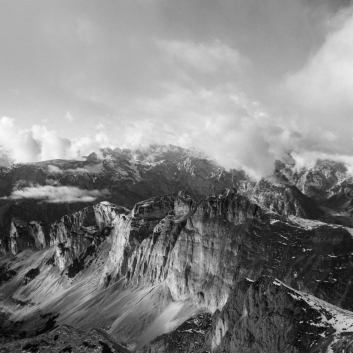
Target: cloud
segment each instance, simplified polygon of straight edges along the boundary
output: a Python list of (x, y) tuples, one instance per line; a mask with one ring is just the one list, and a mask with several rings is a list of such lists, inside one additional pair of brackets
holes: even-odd
[(331, 160), (345, 164), (347, 167), (347, 173), (353, 176), (353, 156), (343, 155), (336, 155), (328, 154), (320, 152), (303, 152), (299, 153), (295, 152), (292, 152), (291, 155), (295, 162), (295, 166), (297, 169), (306, 168), (313, 168), (318, 160)]
[[(189, 88), (181, 84), (171, 84), (165, 87), (166, 95), (162, 98), (156, 98), (142, 99), (135, 103), (136, 115), (143, 115), (148, 118), (117, 127), (122, 147), (135, 147), (152, 143), (173, 144), (188, 148), (193, 147), (215, 159), (219, 163), (227, 168), (243, 168), (253, 176), (268, 174), (272, 172), (277, 151), (271, 150), (271, 141), (275, 139), (270, 118), (259, 103), (253, 102), (234, 85), (223, 85), (209, 89), (198, 86)], [(283, 132), (280, 128), (278, 133)]]
[(171, 58), (189, 66), (204, 73), (215, 73), (221, 70), (239, 71), (241, 67), (247, 63), (247, 60), (236, 50), (226, 45), (218, 40), (210, 44), (201, 43), (197, 43), (190, 41), (180, 41), (174, 40), (170, 41), (162, 40), (157, 41), (157, 46), (168, 54)]
[(96, 126), (96, 129), (104, 129), (105, 127), (105, 125), (104, 124), (100, 122), (100, 124), (99, 122)]
[(70, 123), (72, 123), (74, 121), (74, 117), (72, 116), (70, 112), (66, 111), (65, 115), (65, 119)]
[(15, 119), (3, 117), (0, 120), (0, 151), (7, 154), (10, 159), (17, 163), (24, 163), (55, 159), (82, 159), (82, 156), (95, 152), (101, 156), (100, 148), (107, 147), (114, 147), (110, 142), (109, 138), (101, 131), (93, 136), (88, 135), (70, 140), (59, 136), (56, 131), (49, 130), (43, 125), (34, 125), (28, 129), (22, 129), (17, 126)]
[(353, 86), (353, 17), (351, 16), (344, 24), (342, 28), (333, 33), (328, 36), (325, 43), (315, 55), (311, 57), (307, 65), (297, 72), (288, 76), (285, 82), (285, 86), (288, 92), (292, 94), (290, 98), (305, 113), (310, 112), (314, 113), (317, 117), (313, 116), (314, 119), (320, 119), (324, 116), (333, 116), (338, 115), (346, 117), (353, 110), (353, 103), (351, 97)]
[(88, 170), (84, 168), (65, 169), (62, 169), (56, 166), (52, 165), (48, 165), (48, 171), (51, 173), (56, 173), (60, 174), (67, 173), (89, 173), (89, 170)]
[(3, 197), (2, 199), (18, 200), (25, 199), (33, 199), (42, 200), (46, 202), (53, 203), (61, 203), (84, 202), (94, 202), (97, 198), (108, 197), (110, 194), (107, 189), (101, 190), (92, 190), (80, 189), (76, 187), (60, 186), (55, 187), (50, 185), (42, 186), (38, 185), (34, 186), (26, 187), (20, 190), (13, 191), (9, 197)]
[[(45, 6), (29, 2), (20, 6), (14, 1), (7, 1), (2, 12), (1, 32), (10, 34), (0, 38), (2, 53), (0, 63), (2, 113), (16, 118), (20, 128), (12, 119), (4, 118), (0, 121), (0, 148), (17, 162), (30, 162), (58, 158), (80, 158), (107, 146), (130, 147), (149, 142), (172, 143), (200, 149), (229, 167), (243, 167), (257, 175), (270, 173), (274, 159), (286, 150), (298, 153), (305, 151), (350, 155), (351, 131), (349, 95), (351, 91), (351, 37), (348, 12), (332, 21), (332, 11), (326, 11), (326, 3), (334, 4), (335, 12), (346, 0), (277, 1), (279, 0), (198, 1), (169, 1), (111, 2), (106, 6), (92, 5), (83, 9), (71, 0)], [(270, 91), (288, 70), (293, 70), (279, 88), (280, 93), (272, 111), (261, 91)], [(104, 115), (105, 134), (95, 134), (101, 130), (99, 122)], [(309, 53), (313, 53), (306, 66), (299, 70)], [(331, 31), (321, 49), (317, 50), (325, 38), (327, 31)], [(61, 129), (71, 121), (70, 129)], [(328, 20), (335, 25), (326, 26)], [(283, 107), (279, 113), (274, 108)], [(3, 157), (0, 163), (7, 163)]]
[(288, 74), (278, 88), (280, 92), (276, 104), (281, 107), (280, 114), (282, 115), (281, 124), (296, 135), (288, 139), (288, 145), (297, 156), (302, 155), (304, 159), (317, 155), (316, 159), (323, 155), (327, 158), (338, 160), (345, 160), (352, 166), (352, 160), (346, 156), (352, 155), (353, 147), (353, 102), (352, 98), (353, 86), (353, 18), (352, 9), (338, 14), (332, 31), (327, 36), (322, 46), (309, 59), (301, 69), (293, 73)]
[[(218, 39), (210, 40), (153, 39), (153, 47), (157, 46), (159, 56), (148, 62), (149, 73), (158, 72), (158, 76), (148, 75), (131, 75), (124, 81), (133, 94), (106, 94), (106, 85), (101, 89), (92, 91), (89, 85), (82, 85), (81, 89), (75, 90), (75, 95), (112, 109), (111, 122), (116, 124), (114, 129), (99, 131), (93, 136), (83, 136), (68, 140), (43, 126), (35, 125), (28, 129), (17, 128), (14, 119), (0, 118), (0, 146), (17, 162), (27, 162), (58, 158), (79, 158), (103, 147), (119, 147), (132, 148), (151, 143), (167, 144), (171, 143), (185, 147), (193, 147), (207, 154), (227, 168), (244, 168), (251, 176), (259, 177), (271, 173), (275, 160), (291, 152), (299, 166), (321, 157), (337, 159), (350, 163), (353, 147), (353, 101), (350, 96), (353, 89), (353, 19), (351, 14), (341, 12), (334, 21), (334, 25), (321, 46), (298, 71), (287, 74), (278, 85), (271, 82), (267, 90), (276, 92), (273, 102), (266, 101), (267, 96), (260, 102), (252, 97), (251, 93), (245, 94), (241, 80), (253, 65), (254, 57), (250, 63), (234, 43), (228, 45)], [(139, 89), (129, 86), (130, 78), (145, 83)], [(91, 127), (101, 130), (104, 124), (96, 122)]]

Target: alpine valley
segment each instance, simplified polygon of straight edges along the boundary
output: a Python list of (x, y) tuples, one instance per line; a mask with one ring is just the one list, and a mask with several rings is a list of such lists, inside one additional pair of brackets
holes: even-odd
[(200, 153), (171, 145), (165, 146), (154, 145), (142, 150), (103, 149), (100, 156), (94, 153), (81, 160), (55, 160), (26, 164), (16, 164), (0, 168), (0, 352), (130, 352), (159, 353), (189, 352), (296, 353), (353, 352), (353, 179), (343, 163), (322, 160), (310, 169), (296, 169), (290, 157), (285, 161), (277, 161), (272, 176), (255, 181), (239, 170), (226, 170)]

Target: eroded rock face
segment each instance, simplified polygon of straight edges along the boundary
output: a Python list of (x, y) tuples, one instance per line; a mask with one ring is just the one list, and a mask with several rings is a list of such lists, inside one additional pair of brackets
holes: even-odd
[[(28, 223), (22, 222), (15, 219), (11, 225), (10, 242), (9, 246), (12, 254), (16, 255), (24, 249), (31, 247), (39, 249), (43, 249), (50, 246), (56, 246), (56, 250), (54, 260), (55, 265), (62, 271), (71, 265), (81, 268), (77, 262), (89, 249), (89, 248), (98, 244), (108, 236), (113, 226), (113, 222), (118, 215), (128, 213), (127, 209), (113, 205), (107, 202), (103, 202), (93, 206), (87, 207), (78, 212), (65, 216), (58, 222), (50, 223), (33, 221)], [(72, 274), (77, 271), (71, 271)]]
[[(226, 300), (230, 285), (233, 281), (236, 259), (229, 264), (222, 264), (223, 247), (230, 241), (229, 237), (237, 226), (241, 227), (253, 219), (261, 218), (261, 209), (256, 205), (251, 203), (243, 196), (236, 194), (234, 190), (227, 190), (221, 195), (206, 198), (197, 204), (189, 197), (182, 193), (169, 195), (148, 200), (136, 205), (130, 215), (117, 217), (114, 222), (114, 228), (112, 232), (112, 248), (106, 268), (106, 272), (117, 279), (125, 276), (130, 284), (156, 284), (166, 281), (172, 296), (176, 300), (183, 300), (189, 298), (214, 310), (223, 305)], [(230, 249), (232, 254), (236, 253), (236, 249)]]
[(148, 255), (144, 253), (144, 246), (150, 244), (151, 238), (153, 243), (153, 234), (157, 234), (161, 233), (163, 229), (166, 229), (169, 219), (173, 219), (173, 223), (179, 222), (193, 210), (195, 203), (190, 197), (181, 192), (177, 194), (165, 195), (137, 203), (129, 215), (122, 215), (115, 218), (113, 222), (112, 239), (112, 249), (109, 255), (109, 259), (106, 267), (109, 274), (119, 278), (126, 275), (129, 279), (135, 277), (141, 277), (140, 270), (136, 272), (136, 265), (138, 269), (142, 266), (148, 268), (141, 259)]
[(38, 268), (32, 268), (26, 273), (23, 279), (23, 284), (25, 284), (25, 285), (32, 281), (33, 279), (39, 275), (40, 271), (40, 269)]
[(165, 352), (172, 353), (176, 353), (180, 352), (187, 353), (204, 352), (205, 342), (205, 337), (211, 326), (212, 320), (212, 316), (208, 313), (202, 313), (185, 321), (184, 323), (170, 333), (165, 334), (158, 337), (149, 344), (142, 348), (138, 353), (161, 353)]
[(350, 344), (346, 341), (351, 341), (353, 337), (353, 315), (307, 294), (296, 291), (271, 277), (261, 277), (257, 281), (243, 280), (234, 289), (223, 309), (214, 315), (211, 329), (208, 335), (206, 348), (213, 352), (251, 352), (255, 353), (270, 352), (276, 353), (283, 352), (289, 353), (318, 352), (351, 352)]
[(95, 246), (107, 237), (113, 227), (113, 222), (120, 213), (125, 214), (128, 210), (116, 206), (107, 202), (102, 202), (92, 207), (88, 207), (79, 212), (68, 216), (64, 216), (61, 221), (52, 225), (51, 230), (51, 244), (57, 244), (56, 250), (55, 263), (62, 271), (76, 261), (88, 250), (90, 246)]
[(352, 352), (353, 332), (353, 313), (343, 310), (317, 298), (289, 287), (273, 277), (261, 276), (256, 281), (245, 279), (237, 283), (230, 294), (227, 301), (222, 310), (217, 310), (211, 318), (207, 313), (191, 318), (172, 332), (162, 335), (143, 347), (140, 352), (152, 353), (173, 352), (191, 352), (195, 353), (214, 352), (242, 352), (261, 353), (265, 352), (278, 353), (330, 353)]
[(183, 194), (175, 194), (152, 199), (139, 203), (129, 215), (120, 215), (113, 220), (112, 247), (106, 267), (106, 274), (117, 280), (124, 277), (129, 285), (153, 285), (166, 281), (174, 300), (192, 299), (196, 305), (205, 307), (212, 312), (223, 307), (228, 298), (231, 287), (244, 277), (255, 278), (264, 274), (276, 276), (295, 288), (307, 291), (346, 308), (352, 308), (351, 294), (353, 287), (350, 281), (343, 281), (342, 278), (350, 278), (353, 274), (353, 266), (351, 261), (353, 249), (353, 239), (351, 233), (344, 227), (327, 225), (319, 222), (294, 219), (294, 222), (274, 214), (264, 212), (261, 208), (233, 190), (229, 189), (222, 194), (208, 197), (197, 204)]
[(77, 330), (73, 327), (64, 325), (54, 330), (43, 334), (37, 338), (26, 338), (26, 332), (24, 332), (21, 342), (13, 342), (2, 344), (1, 351), (5, 353), (40, 352), (65, 353), (63, 352), (72, 353), (100, 352), (109, 353), (129, 353), (129, 351), (115, 342), (104, 332), (100, 330), (92, 330), (88, 333)]
[(303, 218), (316, 219), (320, 219), (324, 216), (324, 212), (319, 207), (315, 201), (301, 192), (295, 185), (292, 185), (286, 180), (274, 176), (266, 179), (262, 179), (257, 182), (247, 181), (242, 182), (240, 186), (239, 192), (267, 210), (271, 211), (283, 216), (295, 216)]
[(318, 160), (315, 166), (308, 168), (295, 169), (293, 165), (278, 162), (276, 166), (276, 173), (285, 177), (291, 184), (296, 186), (301, 192), (310, 197), (319, 203), (324, 201), (337, 193), (337, 188), (348, 176), (347, 169), (343, 163), (325, 160)]

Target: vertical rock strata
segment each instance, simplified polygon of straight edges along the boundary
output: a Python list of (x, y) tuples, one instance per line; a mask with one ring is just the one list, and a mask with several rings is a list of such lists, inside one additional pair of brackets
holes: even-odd
[(102, 235), (104, 239), (108, 234), (113, 226), (113, 220), (121, 213), (127, 213), (128, 210), (114, 205), (107, 202), (102, 202), (94, 206), (87, 207), (75, 213), (65, 216), (58, 222), (50, 223), (34, 221), (26, 223), (14, 218), (11, 224), (11, 228), (9, 246), (11, 252), (15, 255), (27, 248), (31, 247), (39, 249), (43, 249), (52, 246), (56, 246), (56, 253), (55, 262), (62, 271), (83, 253), (85, 252), (92, 243), (99, 241), (99, 235)]
[(124, 276), (129, 283), (139, 285), (147, 284), (152, 285), (166, 281), (174, 300), (184, 300), (190, 298), (197, 304), (208, 307), (212, 312), (225, 304), (230, 287), (234, 281), (234, 272), (238, 263), (236, 245), (237, 230), (243, 232), (253, 219), (261, 220), (261, 209), (256, 205), (251, 203), (243, 196), (236, 194), (234, 190), (226, 190), (223, 194), (202, 200), (197, 204), (183, 193), (169, 195), (148, 200), (137, 204), (128, 216), (121, 216), (114, 221), (112, 248), (106, 268), (106, 273), (118, 279)]

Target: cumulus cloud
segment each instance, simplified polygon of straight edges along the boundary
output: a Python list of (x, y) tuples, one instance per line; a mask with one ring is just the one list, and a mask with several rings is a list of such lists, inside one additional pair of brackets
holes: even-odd
[(14, 190), (9, 197), (3, 197), (2, 199), (18, 200), (25, 199), (33, 199), (42, 200), (46, 202), (53, 203), (61, 203), (84, 202), (94, 202), (97, 198), (108, 197), (110, 193), (107, 189), (101, 190), (92, 190), (80, 189), (76, 187), (60, 186), (55, 187), (50, 185), (42, 186), (38, 185), (28, 187), (18, 190)]
[[(352, 166), (353, 136), (353, 101), (350, 96), (353, 91), (353, 16), (347, 12), (344, 16), (340, 14), (323, 44), (300, 70), (287, 74), (278, 86), (272, 107), (265, 97), (262, 104), (245, 94), (239, 82), (251, 64), (238, 50), (219, 41), (198, 43), (194, 41), (166, 40), (155, 40), (164, 60), (158, 61), (161, 70), (168, 66), (166, 71), (175, 73), (158, 82), (158, 90), (152, 83), (150, 92), (142, 95), (136, 94), (133, 99), (119, 102), (116, 112), (119, 117), (114, 130), (99, 131), (93, 136), (84, 136), (70, 140), (62, 138), (54, 131), (50, 131), (44, 126), (35, 125), (29, 129), (19, 129), (14, 120), (6, 117), (0, 119), (0, 151), (8, 151), (10, 157), (17, 162), (27, 162), (58, 158), (79, 158), (103, 147), (113, 147), (111, 140), (119, 147), (132, 148), (153, 143), (165, 144), (170, 143), (189, 148), (193, 147), (207, 154), (228, 168), (243, 168), (254, 177), (264, 176), (272, 172), (275, 160), (291, 153), (298, 165), (308, 165), (318, 158), (329, 158), (342, 161)], [(109, 106), (112, 95), (105, 100), (95, 95), (94, 100)], [(95, 128), (102, 130), (104, 124), (98, 123)], [(223, 79), (231, 75), (233, 80)], [(232, 74), (221, 76), (224, 72)]]
[(297, 153), (293, 151), (291, 155), (295, 162), (295, 166), (297, 169), (306, 168), (313, 168), (318, 160), (331, 160), (345, 164), (347, 168), (347, 173), (353, 175), (353, 156), (345, 155), (335, 155), (319, 152), (309, 152), (311, 151)]
[(107, 147), (113, 147), (108, 138), (102, 131), (92, 136), (85, 136), (70, 140), (59, 136), (56, 131), (48, 130), (44, 125), (34, 125), (29, 129), (23, 129), (17, 126), (15, 119), (6, 117), (0, 118), (0, 151), (7, 154), (10, 159), (17, 163), (24, 163), (55, 159), (82, 159), (82, 156), (95, 152), (101, 156), (100, 148)]
[(190, 88), (172, 83), (167, 89), (167, 93), (163, 99), (142, 99), (135, 106), (149, 118), (142, 121), (132, 122), (128, 125), (118, 127), (119, 135), (124, 137), (124, 147), (147, 145), (151, 143), (170, 143), (189, 148), (193, 147), (215, 159), (222, 165), (228, 168), (243, 168), (254, 177), (272, 172), (276, 155), (271, 145), (271, 141), (276, 139), (272, 136), (271, 120), (259, 103), (253, 102), (238, 89), (236, 85), (224, 85), (208, 89), (198, 86)]
[(280, 99), (277, 103), (281, 108), (282, 120), (281, 124), (286, 126), (294, 135), (288, 136), (287, 145), (293, 150), (293, 154), (299, 164), (310, 164), (313, 160), (324, 157), (331, 159), (345, 161), (348, 165), (353, 166), (351, 157), (353, 149), (353, 102), (352, 98), (353, 86), (353, 17), (352, 10), (346, 10), (344, 14), (339, 13), (336, 18), (334, 30), (328, 34), (321, 48), (311, 56), (305, 66), (296, 72), (288, 74), (278, 89), (282, 92), (278, 95)]

